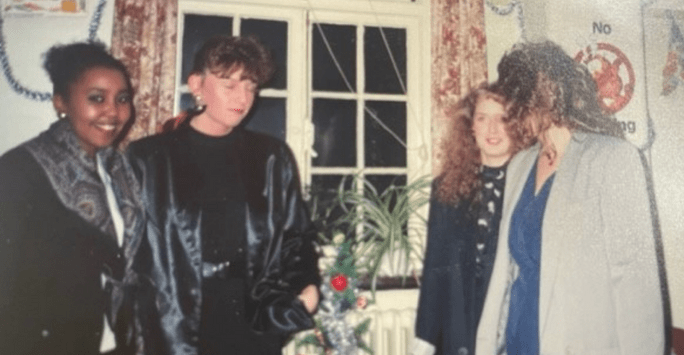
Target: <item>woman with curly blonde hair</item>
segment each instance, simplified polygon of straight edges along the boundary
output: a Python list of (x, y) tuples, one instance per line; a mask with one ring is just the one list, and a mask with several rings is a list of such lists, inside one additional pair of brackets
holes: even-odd
[(447, 114), (452, 118), (446, 132), (448, 138), (442, 146), (446, 156), (442, 172), (433, 185), (433, 195), (428, 226), (428, 245), (424, 266), (416, 328), (417, 341), (414, 346), (413, 354), (464, 354), (473, 352), (476, 331), (485, 295), (495, 253), (502, 204), (507, 162), (512, 155), (525, 146), (522, 127), (507, 121), (505, 102), (497, 86), (485, 84), (474, 90), (457, 103)]

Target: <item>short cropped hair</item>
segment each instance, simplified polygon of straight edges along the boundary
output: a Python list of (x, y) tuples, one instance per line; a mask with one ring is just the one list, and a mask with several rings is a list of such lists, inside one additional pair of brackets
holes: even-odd
[(213, 74), (223, 77), (229, 76), (234, 72), (243, 68), (243, 76), (253, 81), (261, 86), (267, 82), (271, 77), (275, 69), (270, 52), (254, 37), (235, 37), (219, 35), (212, 37), (206, 41), (196, 54), (194, 60), (191, 75), (196, 74), (202, 74), (207, 71)]

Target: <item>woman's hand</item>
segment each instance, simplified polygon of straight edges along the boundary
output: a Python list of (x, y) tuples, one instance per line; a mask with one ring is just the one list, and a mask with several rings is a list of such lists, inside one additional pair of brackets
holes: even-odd
[(316, 286), (311, 284), (306, 286), (298, 296), (298, 297), (303, 303), (306, 309), (310, 314), (314, 313), (317, 307), (319, 300), (319, 292)]

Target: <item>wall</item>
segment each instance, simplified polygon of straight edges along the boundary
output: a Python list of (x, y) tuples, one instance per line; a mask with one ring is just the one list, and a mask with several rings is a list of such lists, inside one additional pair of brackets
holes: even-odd
[(680, 82), (679, 86), (669, 95), (662, 95), (663, 70), (667, 53), (669, 49), (670, 26), (665, 17), (665, 9), (671, 9), (681, 30), (684, 30), (684, 4), (680, 1), (664, 1), (660, 0), (645, 14), (645, 36), (646, 62), (648, 85), (648, 100), (649, 114), (653, 121), (656, 137), (650, 153), (657, 201), (663, 240), (668, 277), (672, 310), (673, 324), (680, 328), (684, 328), (684, 217), (684, 189), (682, 176), (684, 176), (684, 103), (684, 82)]
[[(662, 73), (669, 48), (670, 27), (665, 18), (666, 10), (673, 10), (680, 28), (684, 30), (684, 4), (679, 0), (654, 0), (646, 8), (643, 26), (639, 2), (623, 2), (616, 0), (602, 0), (579, 6), (585, 0), (576, 0), (563, 6), (556, 0), (522, 0), (522, 16), (519, 8), (508, 9), (509, 0), (493, 0), (496, 10), (489, 7), (485, 13), (489, 74), (490, 81), (497, 78), (496, 65), (506, 50), (523, 38), (533, 41), (549, 38), (560, 43), (567, 50), (574, 45), (581, 47), (591, 41), (622, 41), (622, 47), (632, 51), (628, 55), (632, 60), (638, 81), (634, 99), (641, 106), (639, 111), (630, 113), (628, 117), (616, 115), (619, 120), (636, 120), (639, 132), (627, 136), (635, 145), (644, 146), (647, 142), (648, 118), (652, 118), (655, 141), (645, 152), (652, 165), (653, 178), (669, 284), (673, 324), (684, 329), (684, 218), (684, 189), (681, 178), (684, 174), (684, 116), (684, 82), (668, 96), (662, 95)], [(611, 23), (612, 38), (591, 29), (594, 22)], [(582, 28), (587, 27), (585, 33), (569, 34), (567, 28)], [(627, 33), (627, 40), (621, 32)], [(642, 30), (644, 38), (642, 46)]]
[[(70, 15), (18, 15), (3, 16), (3, 32), (10, 66), (15, 79), (25, 87), (34, 91), (51, 92), (52, 86), (47, 75), (42, 67), (42, 56), (49, 47), (58, 43), (68, 43), (87, 39), (89, 25), (93, 12), (100, 0), (86, 0), (86, 14)], [(36, 135), (47, 128), (57, 118), (50, 102), (34, 101), (19, 95), (10, 87), (4, 75), (0, 80), (0, 102), (2, 102), (2, 112), (0, 116), (0, 154)], [(114, 0), (108, 0), (104, 10), (97, 37), (104, 43), (109, 44), (111, 39)]]

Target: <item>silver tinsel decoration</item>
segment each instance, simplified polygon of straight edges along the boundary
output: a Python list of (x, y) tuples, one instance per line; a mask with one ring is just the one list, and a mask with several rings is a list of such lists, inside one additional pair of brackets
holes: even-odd
[[(355, 303), (350, 306), (344, 298), (335, 301), (335, 293), (338, 292), (331, 287), (331, 279), (329, 275), (325, 275), (321, 287), (321, 291), (323, 299), (319, 307), (318, 316), (325, 331), (325, 335), (333, 348), (332, 355), (357, 355), (359, 350), (354, 331), (354, 327), (346, 322), (345, 318), (347, 313), (356, 307)], [(349, 285), (357, 296), (358, 291), (355, 284), (355, 279), (349, 277)]]

